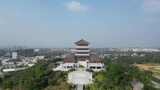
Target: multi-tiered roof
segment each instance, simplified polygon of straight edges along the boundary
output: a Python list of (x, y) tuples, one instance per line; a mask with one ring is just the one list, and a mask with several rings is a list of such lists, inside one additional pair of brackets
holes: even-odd
[(80, 40), (74, 43), (77, 45), (89, 45), (89, 42), (83, 39)]
[[(88, 62), (95, 63), (100, 63), (103, 61), (95, 54), (89, 52), (91, 51), (87, 51), (87, 52), (84, 50), (89, 50), (88, 45), (91, 44), (87, 41), (83, 39), (80, 40), (74, 43), (76, 44), (76, 45), (81, 47), (86, 46), (88, 47), (86, 49), (86, 47), (83, 49), (76, 52), (76, 53), (80, 53), (78, 52), (81, 51), (81, 53), (85, 51), (86, 53), (84, 54), (89, 54), (89, 56), (85, 56), (81, 57), (83, 56), (79, 57), (79, 55), (77, 58), (76, 54), (71, 54), (67, 55), (65, 59), (64, 58), (64, 62), (73, 62), (73, 63), (77, 61), (78, 60), (82, 60), (79, 58), (83, 57), (81, 58), (84, 59), (84, 57), (88, 60), (90, 61)], [(76, 49), (77, 49), (77, 48), (76, 47)], [(83, 54), (82, 53), (82, 55), (83, 55)]]

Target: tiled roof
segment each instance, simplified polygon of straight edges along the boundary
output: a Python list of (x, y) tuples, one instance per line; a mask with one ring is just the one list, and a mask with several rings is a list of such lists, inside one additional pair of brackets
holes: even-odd
[[(103, 62), (101, 58), (100, 58), (95, 54), (91, 54), (90, 57), (86, 57), (87, 61), (88, 59), (90, 63), (102, 63)], [(68, 54), (64, 60), (64, 63), (68, 63), (72, 62), (72, 63), (76, 62), (77, 58), (75, 58), (74, 54), (69, 54), (69, 56)], [(79, 59), (81, 62), (81, 58), (83, 61), (83, 58), (79, 57), (78, 61)]]
[(80, 40), (76, 42), (75, 43), (75, 44), (80, 45), (88, 45), (89, 43), (89, 42), (83, 39)]
[(90, 61), (88, 62), (95, 63), (102, 63), (102, 59), (100, 58), (95, 54), (91, 54), (90, 57)]
[(66, 56), (64, 60), (64, 62), (75, 62), (75, 58), (73, 54), (70, 54)]

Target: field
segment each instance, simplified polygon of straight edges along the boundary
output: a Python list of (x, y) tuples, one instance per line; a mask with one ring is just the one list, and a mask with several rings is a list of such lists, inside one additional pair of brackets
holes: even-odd
[(136, 64), (134, 65), (143, 70), (150, 71), (155, 75), (153, 76), (159, 76), (160, 78), (160, 64)]
[(135, 67), (136, 65), (139, 69), (143, 70), (150, 71), (153, 73), (153, 79), (152, 83), (154, 84), (156, 88), (160, 88), (160, 64), (135, 64)]

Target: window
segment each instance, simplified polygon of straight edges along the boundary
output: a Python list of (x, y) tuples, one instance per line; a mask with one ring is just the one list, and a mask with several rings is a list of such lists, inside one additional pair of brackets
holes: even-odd
[(97, 69), (101, 69), (101, 67), (97, 67)]
[(97, 67), (91, 66), (90, 69), (95, 69)]

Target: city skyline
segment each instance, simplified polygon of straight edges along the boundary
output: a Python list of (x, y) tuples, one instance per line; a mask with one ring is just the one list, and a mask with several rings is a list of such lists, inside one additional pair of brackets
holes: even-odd
[(159, 48), (160, 44), (160, 40), (158, 40), (160, 37), (160, 0), (100, 0), (102, 1), (94, 0), (35, 0), (6, 0), (4, 1), (0, 0), (0, 47), (15, 46), (40, 47), (72, 47), (71, 43), (72, 43), (83, 38), (91, 42), (93, 47), (148, 47)]

